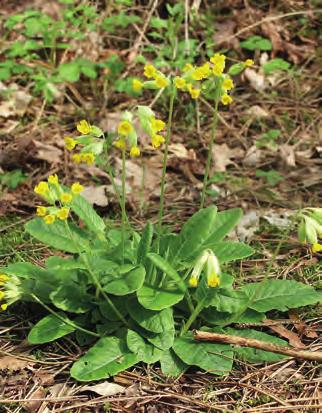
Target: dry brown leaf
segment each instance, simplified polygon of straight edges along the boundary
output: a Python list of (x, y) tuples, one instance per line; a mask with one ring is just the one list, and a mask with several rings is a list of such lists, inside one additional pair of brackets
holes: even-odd
[(274, 22), (270, 21), (266, 21), (261, 24), (261, 26), (262, 30), (265, 35), (270, 38), (270, 39), (272, 43), (272, 57), (276, 57), (275, 56), (279, 51), (284, 50), (284, 42), (279, 32), (282, 29)]
[(213, 148), (214, 170), (217, 171), (222, 172), (226, 171), (226, 167), (231, 164), (235, 163), (231, 160), (234, 159), (240, 159), (244, 154), (244, 150), (240, 148), (231, 148), (226, 144), (219, 145), (215, 144)]
[(252, 145), (247, 151), (244, 158), (243, 162), (246, 166), (250, 166), (254, 167), (257, 166), (261, 158), (261, 153), (262, 153), (260, 149), (255, 146), (257, 145)]
[(257, 71), (253, 69), (247, 68), (244, 73), (245, 76), (248, 80), (251, 86), (257, 91), (261, 92), (265, 90), (267, 88), (268, 84), (263, 73), (261, 71)]
[(63, 151), (55, 146), (47, 144), (45, 144), (41, 142), (33, 140), (33, 144), (35, 145), (37, 152), (36, 150), (35, 158), (46, 161), (47, 162), (51, 164), (56, 164), (62, 162), (63, 156)]
[(285, 165), (289, 167), (294, 167), (296, 166), (295, 157), (295, 150), (294, 146), (286, 144), (280, 144), (279, 147), (280, 156)]
[(32, 364), (32, 362), (18, 358), (14, 356), (5, 356), (0, 358), (0, 371), (3, 370), (8, 369), (13, 371), (23, 369)]
[(239, 42), (237, 38), (232, 36), (236, 27), (236, 22), (232, 20), (226, 20), (221, 23), (216, 22), (215, 29), (216, 31), (213, 37), (214, 42), (234, 49), (238, 48), (239, 44)]
[(258, 105), (252, 105), (246, 112), (246, 113), (252, 116), (259, 118), (265, 118), (269, 117), (269, 113), (264, 109)]
[[(36, 391), (31, 394), (29, 398), (30, 400), (31, 401), (26, 401), (22, 403), (23, 408), (29, 412), (37, 412), (43, 402), (42, 400), (37, 400), (38, 399), (44, 399), (46, 395), (46, 393), (43, 387), (39, 387)], [(36, 400), (32, 400), (35, 399), (37, 399)]]
[(97, 186), (96, 187), (92, 186), (85, 187), (81, 194), (90, 204), (100, 206), (105, 208), (108, 204), (108, 199), (106, 194), (107, 190), (107, 186)]
[(187, 148), (181, 143), (175, 143), (169, 145), (169, 153), (175, 155), (177, 158), (182, 159), (192, 160), (196, 160), (196, 154), (194, 150), (192, 149), (187, 150)]
[(313, 339), (318, 337), (318, 335), (316, 331), (315, 331), (311, 328), (302, 320), (300, 318), (294, 309), (289, 311), (289, 316), (292, 321), (295, 321), (294, 326), (299, 333), (300, 334), (309, 338)]
[(242, 218), (238, 224), (236, 228), (236, 232), (237, 236), (240, 241), (249, 241), (259, 227), (260, 219), (260, 212), (256, 210), (250, 210), (244, 214)]
[(86, 386), (82, 387), (81, 391), (89, 391), (93, 392), (102, 396), (112, 396), (125, 392), (126, 388), (118, 384), (111, 382), (106, 381), (92, 386)]
[(289, 330), (282, 325), (272, 325), (272, 320), (266, 319), (263, 322), (264, 325), (268, 325), (266, 326), (271, 330), (275, 332), (282, 337), (287, 339), (290, 345), (296, 348), (306, 348), (305, 344), (301, 341), (299, 335), (294, 332)]

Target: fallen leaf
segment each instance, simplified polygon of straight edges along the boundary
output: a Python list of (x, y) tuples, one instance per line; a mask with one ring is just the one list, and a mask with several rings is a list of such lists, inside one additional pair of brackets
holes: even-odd
[(178, 158), (181, 159), (196, 160), (196, 154), (194, 150), (192, 149), (187, 150), (187, 148), (181, 143), (177, 143), (169, 145), (169, 153), (174, 155)]
[(279, 147), (280, 156), (285, 165), (289, 167), (294, 167), (296, 166), (295, 157), (295, 150), (294, 146), (287, 144), (280, 144)]
[(236, 27), (236, 22), (232, 20), (226, 20), (221, 23), (216, 22), (215, 29), (215, 33), (213, 37), (215, 43), (217, 44), (226, 45), (221, 47), (227, 47), (235, 49), (239, 47), (239, 42), (237, 38), (233, 37), (234, 31)]
[(267, 87), (268, 85), (266, 81), (265, 82), (265, 78), (264, 74), (253, 69), (247, 68), (244, 72), (245, 77), (247, 78), (250, 84), (255, 90), (260, 92), (264, 91)]
[(32, 99), (31, 95), (23, 91), (18, 91), (13, 94), (14, 105), (14, 109), (15, 113), (19, 116), (23, 116), (27, 110)]
[(231, 148), (226, 144), (219, 145), (215, 144), (213, 148), (213, 152), (214, 168), (215, 171), (223, 172), (226, 171), (226, 167), (231, 164), (235, 164), (234, 163), (231, 159), (238, 159), (242, 158), (244, 154), (244, 150), (240, 148)]
[(63, 158), (63, 151), (55, 146), (47, 144), (34, 140), (33, 139), (33, 144), (35, 145), (37, 152), (36, 150), (35, 158), (46, 161), (47, 162), (51, 164), (56, 164), (61, 162)]
[(111, 382), (106, 381), (92, 386), (86, 386), (82, 387), (81, 391), (91, 391), (102, 396), (112, 396), (125, 392), (126, 388), (118, 384)]
[(5, 356), (0, 358), (0, 370), (4, 370), (6, 369), (14, 371), (15, 370), (20, 370), (25, 368), (32, 363), (31, 361), (18, 358), (14, 356)]
[(91, 186), (85, 187), (81, 194), (91, 205), (95, 205), (103, 207), (106, 207), (108, 204), (108, 199), (106, 195), (107, 190), (107, 186)]
[(294, 332), (289, 330), (282, 325), (272, 325), (272, 320), (266, 319), (264, 321), (263, 319), (263, 324), (267, 326), (268, 328), (276, 333), (282, 337), (287, 339), (290, 345), (296, 348), (306, 348), (305, 344), (301, 341), (299, 336)]
[[(26, 401), (22, 403), (23, 408), (29, 412), (37, 412), (43, 402), (42, 400), (37, 400), (38, 399), (44, 399), (46, 395), (46, 393), (43, 387), (39, 387), (37, 390), (32, 393), (29, 397), (30, 401)], [(35, 399), (37, 399), (36, 400), (32, 400)]]
[(285, 369), (283, 365), (283, 367), (277, 371), (272, 373), (270, 376), (270, 377), (275, 379), (280, 382), (285, 382), (291, 377), (295, 379), (293, 380), (300, 380), (304, 378), (304, 376), (297, 371), (297, 370), (290, 367), (285, 367)]
[(246, 112), (246, 113), (257, 118), (265, 118), (269, 117), (269, 113), (264, 109), (258, 105), (252, 105)]
[(249, 210), (249, 211), (245, 213), (239, 222), (236, 228), (236, 233), (239, 240), (243, 241), (247, 241), (251, 239), (251, 238), (259, 227), (260, 219), (260, 215), (259, 211), (255, 210)]
[(279, 32), (282, 28), (275, 23), (275, 22), (270, 21), (266, 21), (261, 24), (261, 26), (262, 30), (265, 35), (270, 38), (270, 39), (272, 43), (272, 57), (276, 57), (275, 56), (279, 51), (284, 50), (284, 42)]
[(244, 158), (243, 162), (246, 166), (250, 166), (255, 167), (257, 166), (260, 160), (261, 156), (261, 150), (256, 147), (256, 145), (252, 145), (247, 151)]
[(312, 339), (318, 338), (318, 335), (316, 331), (315, 331), (311, 328), (302, 320), (300, 318), (294, 309), (289, 311), (289, 316), (291, 320), (295, 322), (294, 325), (295, 329), (302, 335)]

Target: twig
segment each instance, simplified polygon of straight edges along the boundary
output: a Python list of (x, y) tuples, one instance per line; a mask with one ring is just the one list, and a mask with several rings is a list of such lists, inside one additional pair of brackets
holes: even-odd
[(194, 331), (194, 339), (198, 341), (203, 341), (218, 342), (235, 345), (243, 347), (249, 347), (271, 352), (274, 353), (281, 354), (299, 359), (306, 360), (322, 362), (322, 352), (314, 351), (316, 352), (293, 349), (269, 343), (254, 339), (237, 336), (214, 333), (205, 332), (201, 331)]

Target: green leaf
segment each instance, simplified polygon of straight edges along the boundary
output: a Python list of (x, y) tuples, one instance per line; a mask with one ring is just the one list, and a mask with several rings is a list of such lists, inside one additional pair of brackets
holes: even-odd
[(250, 50), (257, 50), (268, 51), (272, 50), (272, 45), (271, 41), (267, 39), (257, 35), (255, 35), (250, 37), (244, 41), (240, 42), (240, 46), (245, 49)]
[(151, 222), (148, 222), (145, 227), (143, 231), (142, 236), (140, 240), (137, 252), (137, 264), (143, 264), (145, 261), (147, 254), (149, 251), (151, 246), (153, 235), (153, 226)]
[(87, 312), (90, 308), (90, 303), (91, 297), (87, 295), (84, 287), (78, 283), (72, 283), (68, 281), (62, 285), (55, 291), (54, 291), (49, 295), (54, 305), (61, 310), (76, 313), (83, 313)]
[(262, 67), (265, 74), (269, 74), (273, 73), (277, 71), (288, 71), (291, 65), (291, 64), (283, 59), (279, 58), (276, 58), (264, 63)]
[[(207, 323), (207, 324), (219, 326), (231, 324), (232, 314), (227, 312), (223, 312), (217, 311), (215, 307), (209, 307), (204, 309), (200, 315)], [(238, 323), (261, 323), (265, 317), (263, 313), (260, 313), (250, 309), (247, 309), (238, 319)]]
[(71, 204), (71, 208), (76, 214), (87, 226), (90, 230), (94, 232), (100, 236), (104, 233), (106, 226), (103, 220), (96, 212), (92, 206), (87, 200), (80, 195), (74, 197)]
[(71, 82), (75, 82), (79, 80), (80, 74), (80, 67), (78, 63), (76, 62), (72, 62), (68, 63), (65, 63), (60, 65), (58, 69), (59, 70), (59, 74), (63, 81)]
[(233, 362), (233, 351), (230, 345), (195, 341), (192, 333), (188, 333), (187, 335), (177, 338), (174, 344), (173, 349), (179, 358), (188, 365), (195, 365), (210, 373), (220, 375), (226, 375), (231, 371)]
[(235, 260), (239, 260), (247, 257), (253, 254), (254, 252), (253, 248), (241, 242), (222, 241), (217, 243), (211, 244), (206, 244), (206, 247), (211, 249), (215, 254), (220, 262), (221, 263), (230, 262)]
[(132, 330), (128, 330), (127, 335), (127, 345), (130, 350), (134, 353), (144, 362), (150, 364), (159, 361), (163, 353), (163, 351), (156, 347), (151, 344), (147, 343), (139, 334)]
[(28, 340), (30, 344), (41, 344), (53, 341), (66, 335), (71, 333), (71, 332), (75, 331), (75, 328), (65, 323), (61, 320), (53, 315), (48, 315), (39, 321), (31, 330), (28, 335)]
[(145, 269), (143, 266), (139, 266), (135, 267), (131, 266), (132, 268), (126, 272), (122, 272), (117, 276), (113, 276), (113, 278), (109, 278), (109, 280), (104, 286), (104, 290), (109, 293), (114, 295), (121, 296), (129, 294), (134, 292), (141, 288), (144, 282), (145, 276)]
[(114, 337), (106, 337), (100, 339), (86, 354), (73, 364), (70, 372), (72, 377), (80, 381), (90, 381), (104, 379), (113, 376), (118, 373), (125, 370), (140, 361), (140, 358), (129, 350), (124, 340)]
[(163, 352), (163, 354), (160, 361), (161, 365), (161, 369), (163, 374), (169, 377), (176, 377), (178, 376), (186, 370), (188, 366), (176, 355), (172, 349)]
[(173, 269), (173, 268), (164, 258), (159, 255), (155, 253), (150, 253), (146, 256), (152, 261), (153, 264), (167, 275), (174, 281), (175, 281), (179, 288), (184, 292), (185, 292), (187, 288), (184, 282), (177, 272)]
[(291, 308), (297, 308), (303, 306), (317, 304), (321, 299), (321, 295), (313, 287), (291, 280), (269, 280), (263, 283), (254, 283), (245, 285), (240, 289), (248, 296), (251, 301), (248, 307), (259, 312), (266, 312), (275, 309), (275, 310), (286, 311)]
[(180, 290), (175, 288), (171, 289), (164, 287), (156, 287), (148, 285), (145, 285), (137, 291), (137, 296), (138, 300), (142, 306), (148, 309), (153, 310), (161, 310), (170, 307), (179, 302), (183, 299), (184, 293)]
[(175, 331), (174, 326), (162, 332), (163, 333), (155, 334), (151, 333), (147, 334), (144, 332), (141, 334), (144, 335), (146, 339), (156, 347), (157, 347), (162, 350), (166, 350), (172, 347), (173, 343), (174, 343)]
[(238, 208), (235, 208), (224, 211), (222, 211), (217, 214), (215, 222), (210, 236), (205, 240), (204, 244), (206, 245), (216, 243), (222, 240), (236, 225), (242, 217), (242, 210)]
[(236, 63), (238, 64), (234, 64), (229, 68), (228, 73), (229, 75), (234, 76), (240, 74), (245, 68), (245, 64), (243, 63)]
[(210, 306), (215, 307), (218, 311), (222, 312), (231, 313), (231, 314), (236, 313), (244, 308), (247, 304), (249, 299), (245, 293), (241, 291), (229, 290), (219, 289), (216, 295), (212, 299), (209, 304)]
[(83, 249), (87, 249), (89, 244), (87, 239), (84, 237), (83, 232), (73, 225), (69, 224), (69, 231), (64, 222), (56, 221), (52, 224), (48, 226), (41, 218), (36, 218), (29, 221), (25, 226), (26, 231), (31, 235), (43, 243), (60, 250), (72, 253), (76, 253)]
[[(234, 353), (239, 359), (244, 361), (253, 363), (264, 362), (276, 362), (284, 359), (288, 357), (283, 355), (261, 350), (252, 348), (240, 347), (234, 347)], [(286, 341), (262, 332), (250, 329), (236, 330), (238, 329), (229, 328), (224, 332), (227, 334), (242, 337), (255, 339), (281, 346), (287, 347), (288, 345)]]
[(127, 308), (130, 315), (140, 326), (149, 331), (156, 333), (162, 333), (162, 332), (173, 328), (174, 324), (173, 316), (171, 308), (167, 308), (160, 311), (155, 311), (149, 310), (143, 307), (139, 304), (135, 298), (133, 298), (127, 301)]
[(213, 231), (217, 213), (217, 208), (212, 206), (205, 209), (201, 209), (190, 218), (184, 225), (180, 233), (178, 240), (178, 249), (176, 252), (176, 257), (183, 259), (190, 257), (194, 254), (195, 250), (199, 248), (200, 244), (203, 244), (205, 241)]

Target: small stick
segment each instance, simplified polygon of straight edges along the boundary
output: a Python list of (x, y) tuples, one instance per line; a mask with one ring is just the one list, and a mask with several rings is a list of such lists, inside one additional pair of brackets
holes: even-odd
[(194, 339), (197, 341), (204, 341), (217, 342), (239, 346), (244, 347), (249, 347), (271, 352), (285, 355), (299, 359), (322, 362), (322, 352), (318, 351), (313, 352), (311, 351), (299, 350), (292, 348), (285, 347), (262, 341), (256, 339), (248, 338), (237, 336), (214, 333), (205, 332), (201, 331), (194, 331)]

